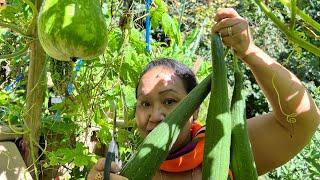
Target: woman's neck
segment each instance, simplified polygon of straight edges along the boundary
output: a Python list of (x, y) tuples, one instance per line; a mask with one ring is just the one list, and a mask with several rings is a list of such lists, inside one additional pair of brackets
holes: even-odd
[(176, 152), (178, 150), (185, 146), (190, 142), (192, 138), (191, 137), (191, 133), (189, 132), (190, 133), (181, 134), (180, 138), (179, 136), (178, 138), (174, 144), (169, 152), (170, 153)]

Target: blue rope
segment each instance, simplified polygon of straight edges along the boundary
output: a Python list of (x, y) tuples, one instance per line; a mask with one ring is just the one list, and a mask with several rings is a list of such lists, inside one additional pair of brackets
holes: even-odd
[(76, 72), (79, 72), (81, 68), (84, 64), (84, 61), (81, 59), (80, 58), (76, 65), (76, 69), (75, 67)]
[[(73, 86), (72, 82), (74, 81), (76, 77), (78, 72), (80, 71), (82, 66), (84, 65), (84, 61), (81, 59), (79, 59), (76, 64), (75, 71), (75, 72), (72, 76), (72, 78), (71, 82), (68, 82), (67, 87), (67, 93), (70, 94), (73, 92)], [(53, 117), (54, 120), (59, 121), (61, 118), (61, 111), (59, 108), (55, 113)]]
[[(75, 74), (73, 75), (72, 76), (72, 81), (74, 81), (76, 77), (78, 72), (79, 72), (81, 68), (84, 64), (84, 61), (81, 59), (79, 59), (76, 64), (75, 70)], [(72, 82), (68, 82), (67, 87), (67, 93), (70, 94), (73, 92), (73, 86)]]
[(9, 84), (10, 85), (6, 86), (5, 91), (7, 91), (7, 92), (12, 90), (14, 85), (23, 80), (24, 76), (23, 74), (19, 74), (14, 81)]
[(145, 24), (146, 26), (146, 51), (149, 52), (151, 51), (150, 38), (151, 25), (150, 18), (150, 12), (151, 0), (146, 0), (146, 10), (148, 15), (147, 15)]
[[(57, 109), (52, 116), (53, 120), (58, 121), (62, 120), (61, 119), (61, 115), (62, 117), (61, 113), (61, 109)], [(64, 98), (59, 96), (54, 98), (58, 99), (54, 102), (53, 102), (51, 98), (51, 106), (55, 105), (56, 104), (62, 103), (64, 100)]]
[(70, 82), (68, 82), (67, 87), (67, 93), (70, 94), (73, 92), (73, 84)]

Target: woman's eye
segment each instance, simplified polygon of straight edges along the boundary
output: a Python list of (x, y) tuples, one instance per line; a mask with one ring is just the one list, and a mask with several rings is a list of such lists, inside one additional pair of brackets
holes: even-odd
[(150, 103), (148, 102), (141, 102), (141, 106), (144, 107), (149, 107), (150, 105)]
[(168, 98), (170, 99), (166, 99), (164, 102), (165, 105), (172, 105), (178, 102), (174, 99)]

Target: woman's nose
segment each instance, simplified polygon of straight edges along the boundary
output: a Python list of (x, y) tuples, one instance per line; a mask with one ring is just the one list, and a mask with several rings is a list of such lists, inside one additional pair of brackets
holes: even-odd
[(163, 110), (159, 107), (154, 107), (150, 116), (150, 121), (154, 123), (158, 123), (162, 121), (163, 119), (164, 121), (165, 115), (165, 114)]

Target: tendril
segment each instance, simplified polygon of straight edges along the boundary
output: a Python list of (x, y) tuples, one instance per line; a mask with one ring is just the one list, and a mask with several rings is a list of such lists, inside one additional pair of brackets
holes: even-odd
[(297, 113), (294, 113), (288, 114), (283, 111), (280, 100), (280, 96), (278, 91), (275, 85), (274, 81), (276, 73), (274, 73), (272, 79), (272, 85), (277, 95), (279, 107), (282, 114), (286, 116), (286, 120), (289, 124), (290, 123), (292, 129), (292, 133), (290, 133), (290, 137), (292, 138), (293, 130), (294, 132), (293, 126), (294, 122), (295, 124), (297, 120), (296, 121)]

